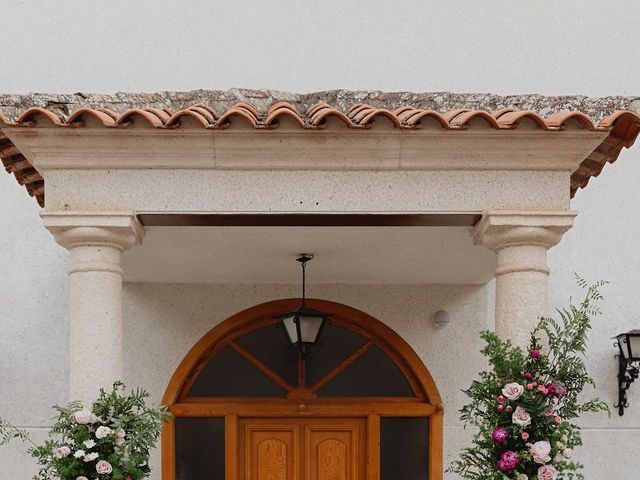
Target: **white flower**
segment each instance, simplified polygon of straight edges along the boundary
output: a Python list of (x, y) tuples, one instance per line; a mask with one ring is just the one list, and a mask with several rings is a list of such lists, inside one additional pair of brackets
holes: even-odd
[(502, 394), (509, 400), (514, 401), (518, 399), (523, 394), (524, 390), (524, 386), (514, 382), (513, 383), (509, 383), (504, 386), (502, 390)]
[(123, 445), (125, 443), (125, 439), (122, 437), (116, 437), (114, 441), (115, 444), (118, 445)]
[(554, 457), (552, 461), (555, 464), (557, 464), (565, 460), (565, 458), (559, 451)]
[(85, 462), (89, 462), (94, 460), (99, 457), (98, 453), (93, 452), (93, 453), (86, 454), (84, 457), (84, 460)]
[(96, 465), (96, 469), (97, 473), (102, 474), (108, 474), (112, 472), (112, 467), (110, 463), (104, 460), (100, 460)]
[(522, 473), (517, 476), (516, 480), (528, 480), (528, 476), (526, 474)]
[(556, 442), (556, 448), (560, 450), (564, 449), (565, 447), (564, 443), (560, 442)]
[(96, 442), (94, 440), (90, 439), (85, 441), (84, 440), (83, 444), (87, 449), (91, 449), (92, 448), (96, 445)]
[(106, 438), (110, 433), (111, 435), (112, 431), (109, 427), (103, 426), (99, 426), (101, 427), (98, 427), (95, 434), (96, 438), (101, 439)]
[(67, 456), (71, 453), (71, 449), (70, 448), (66, 446), (62, 446), (53, 450), (54, 456), (58, 459), (60, 459)]
[(549, 442), (545, 441), (539, 441), (534, 443), (531, 447), (531, 452), (534, 462), (541, 464), (545, 464), (551, 461), (550, 453), (551, 451), (551, 446)]
[(126, 434), (126, 432), (122, 429), (120, 429), (116, 431), (116, 437), (121, 438), (125, 438)]
[(531, 417), (529, 413), (518, 405), (512, 415), (512, 422), (517, 425), (521, 427), (525, 427), (531, 424)]
[(76, 477), (76, 480), (88, 480), (88, 478), (84, 476), (80, 476)]
[(562, 451), (562, 454), (566, 459), (570, 459), (572, 455), (572, 449), (570, 448), (566, 448)]
[(81, 450), (77, 450), (74, 454), (74, 457), (77, 458), (82, 458), (85, 454), (86, 452), (84, 450), (80, 449)]

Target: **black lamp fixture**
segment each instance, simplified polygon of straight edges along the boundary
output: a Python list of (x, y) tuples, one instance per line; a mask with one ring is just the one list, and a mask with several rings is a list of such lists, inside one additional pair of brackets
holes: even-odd
[(301, 254), (296, 260), (301, 263), (302, 271), (302, 299), (301, 306), (296, 310), (280, 316), (281, 325), (285, 333), (290, 344), (296, 348), (304, 355), (311, 348), (317, 345), (329, 315), (306, 306), (305, 302), (306, 298), (306, 265), (314, 256), (310, 254)]
[(620, 416), (624, 415), (624, 409), (628, 407), (627, 395), (627, 391), (632, 383), (639, 377), (640, 371), (640, 330), (636, 329), (628, 332), (617, 335), (615, 345), (619, 347), (620, 352), (617, 356), (619, 361), (618, 384), (619, 391), (618, 398), (618, 402), (615, 406), (618, 410)]

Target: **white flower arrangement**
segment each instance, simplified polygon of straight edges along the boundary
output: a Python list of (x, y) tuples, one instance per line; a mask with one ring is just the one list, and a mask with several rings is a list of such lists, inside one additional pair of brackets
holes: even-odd
[(124, 385), (120, 382), (115, 382), (110, 393), (100, 390), (100, 396), (90, 409), (85, 409), (80, 402), (74, 402), (65, 407), (56, 406), (57, 420), (50, 432), (48, 440), (41, 445), (33, 443), (26, 432), (0, 419), (0, 445), (7, 443), (13, 438), (19, 438), (30, 443), (29, 453), (39, 462), (40, 470), (33, 480), (141, 480), (150, 474), (148, 463), (150, 450), (154, 447), (159, 437), (162, 423), (171, 416), (165, 406), (151, 407), (146, 405), (147, 392), (139, 389), (124, 396)]

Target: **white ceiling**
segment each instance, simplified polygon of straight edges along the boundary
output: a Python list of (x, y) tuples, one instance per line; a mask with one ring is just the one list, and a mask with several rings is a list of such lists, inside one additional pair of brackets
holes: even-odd
[(495, 255), (484, 248), (473, 245), (467, 228), (459, 227), (147, 227), (143, 245), (124, 253), (125, 282), (216, 283), (295, 283), (300, 281), (300, 268), (295, 259), (299, 253), (314, 253), (316, 258), (307, 267), (309, 283), (385, 284), (482, 284), (492, 278), (495, 268)]

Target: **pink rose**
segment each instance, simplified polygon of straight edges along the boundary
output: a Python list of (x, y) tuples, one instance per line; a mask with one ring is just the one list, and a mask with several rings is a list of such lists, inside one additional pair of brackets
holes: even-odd
[(562, 422), (562, 418), (559, 416), (555, 416), (554, 419), (554, 421), (556, 425), (560, 425)]
[(103, 426), (99, 426), (96, 430), (95, 434), (96, 438), (101, 439), (105, 438), (112, 433), (112, 431), (109, 427)]
[(95, 423), (98, 419), (93, 413), (87, 410), (82, 410), (74, 413), (74, 417), (75, 421), (79, 424), (86, 425), (86, 424)]
[(549, 442), (545, 441), (538, 441), (533, 444), (530, 449), (533, 459), (536, 463), (543, 464), (548, 463), (551, 459), (550, 454), (551, 450), (551, 446)]
[(540, 357), (540, 351), (536, 349), (532, 349), (530, 353), (531, 357), (532, 358), (536, 359)]
[(522, 440), (526, 442), (529, 438), (529, 434), (527, 432), (523, 432), (521, 435)]
[(101, 460), (97, 462), (96, 466), (96, 470), (98, 474), (108, 474), (112, 472), (112, 467), (110, 463), (104, 460)]
[(66, 446), (64, 446), (54, 449), (54, 456), (58, 459), (68, 456), (71, 452), (70, 448)]
[(502, 394), (508, 399), (512, 401), (518, 400), (524, 391), (524, 387), (517, 383), (513, 382), (505, 385), (502, 390)]
[(518, 405), (512, 415), (512, 422), (517, 425), (521, 427), (525, 427), (531, 424), (531, 417), (529, 413)]
[(539, 480), (554, 480), (557, 478), (558, 472), (554, 466), (550, 465), (544, 465), (539, 467), (537, 475)]

